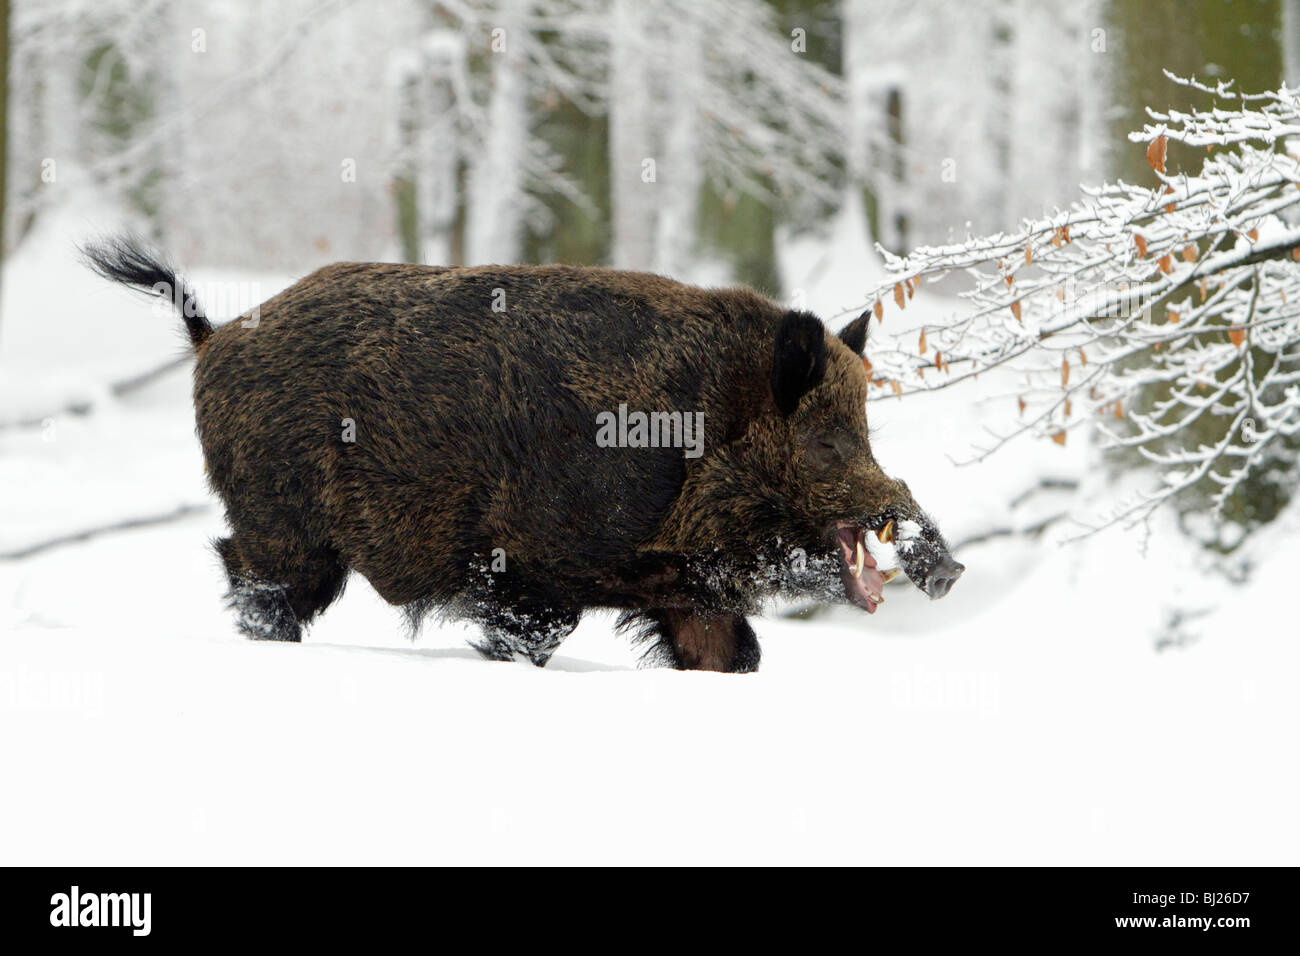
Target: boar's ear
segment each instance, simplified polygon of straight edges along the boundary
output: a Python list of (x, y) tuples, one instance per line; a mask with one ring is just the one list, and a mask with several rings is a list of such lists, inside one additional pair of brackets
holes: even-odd
[(860, 356), (864, 354), (868, 333), (871, 310), (866, 310), (859, 317), (844, 327), (838, 334), (839, 339), (856, 354)]
[(806, 312), (790, 311), (783, 319), (776, 333), (771, 376), (771, 386), (775, 404), (782, 415), (789, 415), (794, 411), (803, 395), (821, 382), (825, 374), (827, 362), (827, 351), (824, 326), (816, 316)]

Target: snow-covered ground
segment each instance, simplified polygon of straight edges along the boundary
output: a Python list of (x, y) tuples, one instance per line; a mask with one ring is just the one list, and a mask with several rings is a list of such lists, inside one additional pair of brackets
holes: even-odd
[[(206, 492), (183, 367), (118, 397), (108, 386), (182, 353), (176, 322), (76, 265), (71, 242), (111, 223), (77, 220), (49, 228), (6, 263), (0, 312), (0, 422), (37, 421), (0, 429), (0, 862), (8, 864), (325, 863), (878, 863), (1293, 864), (1298, 862), (1294, 570), (1300, 556), (1300, 513), (1295, 509), (1251, 545), (1257, 566), (1246, 584), (1230, 585), (1161, 523), (1149, 539), (1117, 530), (1060, 548), (1055, 525), (1037, 540), (1003, 535), (957, 550), (969, 571), (947, 599), (932, 604), (908, 584), (891, 585), (881, 614), (841, 609), (802, 622), (774, 614), (755, 622), (765, 653), (761, 673), (745, 677), (637, 669), (634, 653), (606, 615), (589, 616), (547, 668), (484, 662), (465, 646), (465, 626), (430, 623), (412, 643), (399, 617), (358, 577), (299, 646), (242, 642), (222, 606), (223, 577), (207, 542), (224, 528), (219, 506)], [(1000, 527), (1022, 527), (1078, 503), (1061, 490), (1032, 494), (1014, 509), (1008, 503), (1045, 477), (1082, 481), (1082, 495), (1097, 490), (1096, 470), (1083, 443), (1014, 446), (979, 466), (954, 467), (1000, 410), (974, 393), (933, 394), (870, 406), (876, 456), (907, 482), (955, 543)], [(825, 316), (860, 301), (870, 257), (847, 229), (830, 244), (785, 243), (787, 279)], [(135, 518), (164, 517), (188, 505), (182, 517), (12, 556), (42, 542)], [(923, 293), (888, 328), (953, 307)], [(291, 277), (213, 275), (196, 269), (197, 280), (258, 282), (268, 297)], [(89, 414), (50, 413), (72, 402), (90, 403)]]

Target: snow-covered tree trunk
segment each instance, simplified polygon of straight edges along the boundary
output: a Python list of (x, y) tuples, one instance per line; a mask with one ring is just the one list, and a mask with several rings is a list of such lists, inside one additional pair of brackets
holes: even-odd
[(151, 83), (156, 115), (166, 117), (167, 133), (162, 138), (158, 156), (161, 185), (157, 195), (157, 225), (161, 243), (183, 262), (195, 260), (197, 250), (180, 243), (180, 236), (187, 236), (183, 226), (191, 212), (190, 197), (195, 190), (189, 174), (193, 167), (190, 154), (198, 145), (191, 116), (184, 110), (180, 78), (187, 70), (195, 68), (198, 57), (207, 54), (196, 51), (195, 46), (205, 47), (206, 37), (200, 40), (182, 28), (183, 22), (174, 5), (160, 7), (150, 26), (158, 45), (158, 56), (150, 70)]
[(641, 0), (611, 0), (609, 27), (609, 99), (611, 216), (613, 229), (611, 258), (613, 267), (629, 269), (650, 269), (655, 263), (656, 210), (661, 193), (656, 181), (658, 161), (655, 150), (652, 80), (646, 48), (646, 35), (650, 25), (649, 7)]
[(8, 158), (8, 145), (7, 141), (9, 89), (8, 77), (10, 61), (9, 26), (9, 7), (8, 0), (0, 0), (0, 263), (4, 259), (6, 248), (6, 225), (5, 221), (7, 213), (6, 192), (6, 185)]
[(1092, 65), (1082, 24), (1086, 3), (1064, 9), (1027, 0), (1016, 0), (1006, 10), (1012, 22), (1008, 44), (1012, 82), (1006, 93), (1003, 117), (1010, 138), (1000, 147), (1006, 149), (1006, 181), (1012, 185), (1003, 199), (1002, 222), (1013, 222), (1022, 217), (1038, 217), (1048, 210), (1049, 197), (1058, 196), (1062, 183), (1074, 186), (1083, 180), (1080, 169), (1091, 138), (1094, 149), (1100, 130), (1083, 128), (1083, 98), (1089, 95), (1085, 85), (1096, 78), (1089, 73)]
[(531, 0), (502, 0), (492, 20), (491, 56), (491, 87), (484, 138), (470, 168), (466, 255), (467, 265), (519, 263), (522, 253), (523, 227), (528, 198), (525, 194), (524, 164), (530, 145), (527, 69), (528, 61), (527, 46), (531, 41), (526, 23), (532, 8)]
[[(453, 31), (437, 31), (425, 37), (420, 64), (420, 75), (415, 86), (418, 114), (415, 118), (414, 180), (417, 228), (420, 262), (441, 265), (453, 262), (454, 232), (459, 199), (458, 174), (461, 152), (456, 112), (457, 77), (464, 74), (465, 53), (463, 39)], [(515, 256), (518, 246), (508, 247), (504, 241), (494, 254), (491, 249), (483, 250), (486, 262), (495, 254)], [(475, 212), (493, 213), (480, 208)]]
[(42, 159), (42, 183), (50, 191), (66, 195), (79, 181), (83, 171), (79, 165), (85, 155), (83, 145), (86, 141), (82, 118), (82, 99), (76, 84), (79, 67), (77, 45), (69, 40), (63, 51), (73, 62), (46, 71), (41, 88), (41, 105), (40, 109), (41, 137), (44, 147)]
[(667, 51), (666, 128), (661, 162), (657, 170), (658, 182), (652, 187), (647, 184), (642, 189), (655, 189), (659, 198), (655, 227), (655, 252), (653, 268), (660, 273), (682, 277), (693, 259), (698, 199), (703, 177), (698, 157), (699, 147), (697, 111), (704, 51), (700, 27), (688, 7), (666, 10), (669, 15), (663, 25)]
[[(906, 187), (904, 128), (906, 108), (906, 59), (909, 41), (903, 4), (893, 0), (847, 0), (844, 10), (844, 66), (848, 99), (847, 152), (851, 181), (867, 189), (875, 206), (876, 242), (896, 252), (905, 248), (909, 201)], [(901, 36), (894, 32), (901, 23), (905, 27)]]
[(1111, 99), (1110, 71), (1107, 67), (1110, 51), (1109, 32), (1104, 20), (1104, 0), (1080, 0), (1071, 6), (1069, 16), (1070, 46), (1078, 60), (1075, 78), (1078, 117), (1075, 155), (1081, 182), (1101, 182), (1107, 177), (1109, 166), (1109, 151), (1107, 145), (1107, 106)]
[(1012, 221), (1017, 214), (1013, 167), (1016, 161), (1016, 119), (1029, 111), (1016, 98), (1028, 88), (1017, 84), (1018, 69), (1028, 42), (1034, 42), (1021, 18), (1031, 13), (1032, 0), (979, 0), (988, 21), (987, 53), (985, 59), (987, 97), (985, 101), (986, 137), (992, 160), (983, 168), (987, 178), (980, 192), (987, 198), (987, 209), (995, 222)]
[(871, 56), (870, 44), (866, 42), (872, 19), (871, 0), (845, 0), (843, 11), (843, 70), (845, 77), (848, 112), (846, 157), (852, 182), (869, 185), (870, 139), (867, 131), (870, 127), (875, 84), (872, 79), (871, 67), (880, 62), (880, 58)]
[(1291, 89), (1300, 89), (1300, 0), (1282, 0), (1282, 25), (1281, 38), (1283, 58), (1284, 81)]

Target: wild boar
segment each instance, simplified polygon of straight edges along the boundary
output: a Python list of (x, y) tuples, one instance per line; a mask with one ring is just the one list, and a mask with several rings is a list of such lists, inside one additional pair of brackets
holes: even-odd
[(888, 477), (873, 457), (867, 425), (866, 314), (835, 336), (810, 312), (790, 310), (746, 288), (701, 289), (652, 274), (562, 266), (448, 268), (401, 264), (336, 263), (302, 279), (239, 320), (214, 329), (173, 267), (138, 240), (125, 238), (89, 245), (86, 259), (102, 275), (178, 304), (196, 355), (193, 395), (209, 481), (225, 505), (231, 534), (217, 542), (241, 631), (253, 638), (291, 641), (340, 594), (350, 570), (362, 574), (385, 600), (417, 617), (434, 610), (480, 623), (484, 656), (544, 664), (589, 607), (621, 610), (620, 624), (648, 644), (645, 657), (681, 668), (739, 672), (756, 670), (761, 652), (747, 617), (776, 594), (848, 601), (874, 614), (885, 578), (864, 546), (869, 534), (895, 539), (904, 572), (927, 595), (941, 598), (964, 570), (903, 482)]

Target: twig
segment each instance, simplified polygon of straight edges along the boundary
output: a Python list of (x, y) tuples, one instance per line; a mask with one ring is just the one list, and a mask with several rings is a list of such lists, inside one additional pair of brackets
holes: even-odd
[(210, 505), (206, 504), (183, 504), (173, 511), (160, 515), (137, 517), (60, 536), (10, 551), (0, 553), (0, 561), (13, 561), (22, 560), (62, 546), (79, 543), (108, 534), (174, 522), (210, 510)]

